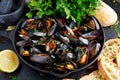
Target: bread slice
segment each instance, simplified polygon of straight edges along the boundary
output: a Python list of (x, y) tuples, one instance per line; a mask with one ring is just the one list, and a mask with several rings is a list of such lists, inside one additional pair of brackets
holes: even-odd
[(103, 27), (105, 27), (115, 24), (118, 18), (117, 14), (114, 9), (113, 9), (107, 4), (101, 0), (99, 8), (97, 8), (94, 12), (95, 14), (94, 15), (98, 20)]
[(107, 80), (120, 80), (120, 67), (117, 66), (117, 64), (115, 64), (112, 60), (107, 57), (102, 57), (100, 61), (98, 63), (98, 69), (100, 73), (101, 75), (102, 73), (102, 77), (103, 77)]
[(96, 70), (92, 72), (91, 73), (80, 78), (79, 80), (105, 80), (104, 77), (103, 79), (101, 75), (100, 75), (98, 70)]
[(111, 39), (105, 42), (104, 47), (102, 51), (100, 56), (99, 56), (98, 60), (101, 60), (99, 59), (103, 57), (103, 56), (107, 57), (112, 60), (114, 60), (116, 57), (120, 52), (120, 39), (116, 38), (115, 39)]

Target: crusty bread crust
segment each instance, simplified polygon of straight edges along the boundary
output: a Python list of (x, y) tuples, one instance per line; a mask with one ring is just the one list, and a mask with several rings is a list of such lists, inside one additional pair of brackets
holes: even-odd
[(115, 61), (115, 62), (120, 68), (120, 53), (116, 56)]

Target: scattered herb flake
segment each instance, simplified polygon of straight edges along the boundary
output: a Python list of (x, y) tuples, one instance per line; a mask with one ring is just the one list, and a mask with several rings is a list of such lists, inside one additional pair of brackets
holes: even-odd
[(45, 75), (42, 73), (40, 73), (40, 76), (43, 77)]
[(111, 1), (114, 3), (116, 3), (116, 0)]
[(12, 80), (16, 80), (18, 79), (14, 76), (10, 76), (8, 77)]
[(119, 34), (118, 32), (117, 37), (120, 38), (120, 33)]
[(119, 26), (118, 26), (120, 22), (119, 21), (118, 19), (117, 22), (115, 24), (115, 31), (118, 32), (119, 30)]
[(34, 28), (34, 32), (39, 32), (38, 29)]
[(120, 21), (118, 19), (115, 24), (110, 26), (110, 28), (115, 28), (113, 29), (117, 32), (119, 32), (119, 25)]

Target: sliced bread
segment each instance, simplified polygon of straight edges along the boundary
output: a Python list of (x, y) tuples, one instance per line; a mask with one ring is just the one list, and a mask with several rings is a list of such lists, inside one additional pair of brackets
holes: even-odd
[(99, 59), (103, 57), (103, 56), (107, 57), (112, 60), (114, 60), (116, 57), (120, 52), (120, 39), (116, 38), (115, 39), (111, 39), (105, 42), (104, 47), (102, 51), (100, 56), (99, 56), (98, 60), (101, 60)]
[(102, 57), (100, 61), (98, 63), (98, 69), (100, 73), (101, 75), (102, 73), (102, 77), (103, 77), (107, 80), (120, 80), (120, 67), (117, 66), (117, 64), (115, 64), (112, 60), (107, 57)]
[(114, 9), (112, 9), (109, 5), (102, 1), (101, 0), (99, 8), (94, 11), (96, 13), (94, 15), (98, 20), (103, 27), (105, 27), (115, 24), (118, 18), (117, 14)]

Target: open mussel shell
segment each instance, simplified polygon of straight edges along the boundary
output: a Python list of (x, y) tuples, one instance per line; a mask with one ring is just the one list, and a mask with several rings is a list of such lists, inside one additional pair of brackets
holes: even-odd
[[(77, 26), (77, 24), (71, 21), (65, 22), (65, 18), (64, 20), (51, 18), (46, 18), (43, 20), (38, 20), (41, 22), (34, 23), (34, 21), (30, 20), (33, 23), (30, 25), (34, 25), (35, 23), (35, 26), (30, 27), (26, 26), (27, 27), (25, 30), (28, 31), (28, 35), (32, 36), (30, 37), (27, 38), (29, 39), (23, 39), (23, 38), (19, 36), (19, 33), (25, 26), (23, 26), (27, 22), (21, 23), (24, 21), (19, 22), (19, 23), (17, 26), (15, 33), (14, 41), (14, 45), (15, 49), (21, 60), (23, 60), (26, 64), (34, 69), (39, 71), (45, 73), (55, 76), (60, 77), (65, 77), (75, 72), (81, 71), (85, 69), (86, 69), (97, 60), (97, 58), (101, 52), (104, 42), (104, 32), (101, 25), (99, 23), (95, 17), (91, 17), (89, 18), (93, 20), (90, 23), (89, 20), (86, 24), (89, 24), (89, 28), (85, 25), (85, 28), (81, 28), (81, 26)], [(23, 46), (23, 49), (21, 51), (25, 52), (27, 55), (27, 51), (29, 51), (30, 55), (26, 58), (20, 54), (20, 46)], [(86, 52), (87, 53), (83, 54), (77, 49), (75, 48), (79, 47), (84, 50), (86, 50)], [(33, 44), (31, 45), (27, 45), (28, 48), (24, 47), (25, 46), (26, 46), (28, 40), (29, 40), (29, 44)], [(48, 22), (43, 22), (41, 21), (45, 21), (48, 20)], [(90, 25), (94, 25), (93, 27)], [(30, 29), (30, 33), (29, 31), (28, 29)], [(80, 53), (79, 55), (76, 53)], [(39, 24), (39, 27), (35, 27), (38, 26)], [(35, 30), (38, 29), (38, 31)], [(27, 49), (30, 48), (30, 50)], [(44, 28), (42, 27), (45, 26)], [(83, 31), (78, 31), (81, 30)], [(59, 22), (59, 26), (58, 24)], [(21, 26), (22, 23), (22, 27)], [(86, 32), (85, 30), (86, 28)], [(46, 46), (47, 44), (47, 48)], [(80, 66), (79, 64), (80, 62)]]

